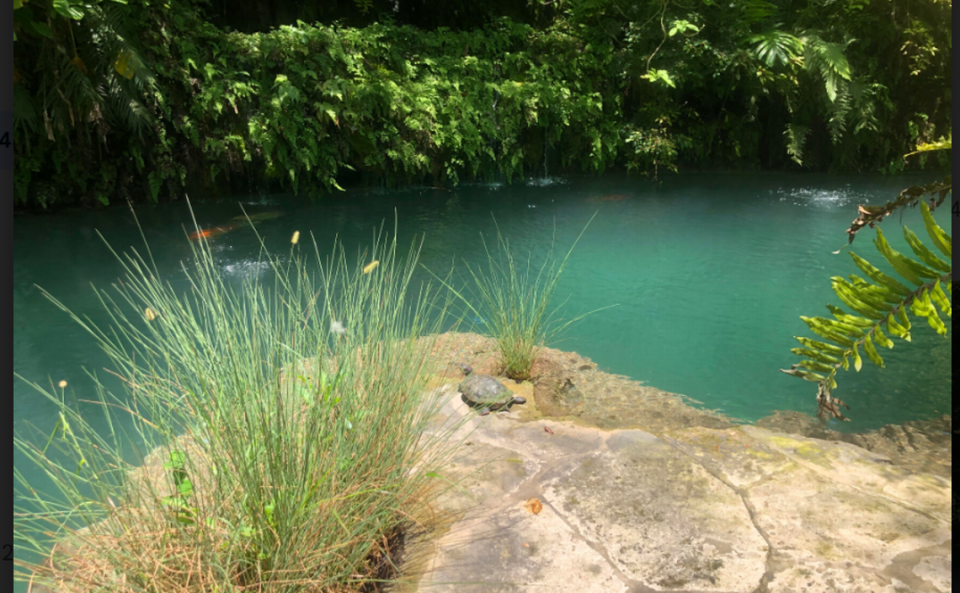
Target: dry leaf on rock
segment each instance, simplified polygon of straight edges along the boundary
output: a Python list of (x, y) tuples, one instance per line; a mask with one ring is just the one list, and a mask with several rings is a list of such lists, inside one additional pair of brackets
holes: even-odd
[(543, 506), (538, 498), (532, 498), (527, 500), (524, 506), (527, 510), (536, 515), (542, 510)]

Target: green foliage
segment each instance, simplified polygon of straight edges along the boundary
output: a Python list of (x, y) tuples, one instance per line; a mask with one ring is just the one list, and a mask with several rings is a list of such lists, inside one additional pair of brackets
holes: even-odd
[(775, 28), (752, 36), (748, 40), (753, 44), (758, 58), (769, 68), (773, 68), (779, 65), (788, 66), (801, 55), (803, 48), (802, 40), (787, 32)]
[[(122, 381), (122, 393), (111, 392), (94, 377), (98, 395), (90, 403), (111, 429), (96, 430), (89, 413), (53, 390), (28, 382), (60, 411), (54, 434), (15, 435), (15, 444), (52, 484), (41, 487), (14, 469), (19, 503), (15, 513), (17, 549), (48, 558), (52, 541), (76, 544), (74, 554), (57, 554), (56, 562), (32, 562), (18, 555), (15, 579), (65, 591), (122, 590), (286, 591), (363, 589), (384, 576), (375, 572), (388, 537), (419, 516), (437, 483), (431, 476), (453, 450), (444, 427), (423, 436), (437, 403), (426, 391), (429, 373), (434, 372), (432, 335), (438, 334), (448, 304), (431, 285), (414, 292), (411, 282), (421, 246), (415, 242), (405, 257), (381, 230), (354, 264), (337, 244), (331, 257), (322, 262), (315, 242), (310, 248), (320, 267), (309, 266), (298, 242), (281, 258), (263, 250), (259, 259), (273, 274), (251, 278), (238, 290), (226, 284), (205, 241), (193, 244), (193, 258), (186, 267), (190, 288), (184, 293), (161, 279), (149, 251), (118, 256), (127, 274), (114, 290), (97, 292), (112, 319), (111, 328), (94, 327), (47, 293), (43, 293), (93, 336), (111, 359), (111, 371)], [(375, 270), (363, 265), (371, 258), (379, 263)]]
[[(532, 25), (507, 18), (462, 21), (459, 28), (420, 29), (385, 18), (384, 4), (362, 0), (345, 4), (367, 25), (362, 28), (296, 21), (258, 32), (240, 33), (217, 27), (192, 0), (80, 3), (64, 0), (48, 19), (41, 5), (31, 1), (16, 8), (15, 101), (15, 198), (17, 205), (177, 198), (188, 185), (214, 193), (225, 187), (248, 188), (248, 179), (272, 188), (311, 193), (335, 190), (344, 179), (446, 185), (469, 179), (518, 179), (540, 171), (546, 150), (559, 161), (550, 170), (601, 172), (614, 165), (657, 176), (660, 166), (801, 167), (888, 171), (946, 165), (936, 152), (906, 163), (900, 156), (912, 145), (933, 142), (950, 129), (950, 101), (949, 2), (910, 0), (917, 6), (891, 15), (879, 3), (845, 2), (780, 6), (762, 0), (686, 5), (670, 0), (567, 0), (534, 2)], [(449, 7), (430, 4), (449, 18), (468, 18), (473, 9), (455, 3)]]
[(671, 115), (662, 115), (656, 119), (656, 127), (638, 130), (629, 128), (625, 140), (626, 144), (632, 146), (634, 150), (633, 158), (628, 163), (628, 170), (646, 172), (652, 167), (654, 180), (658, 179), (659, 167), (664, 167), (674, 172), (678, 171), (676, 165), (678, 154), (682, 151), (691, 149), (693, 144), (689, 136), (674, 133), (669, 129), (671, 122)]
[[(927, 248), (912, 230), (903, 225), (904, 236), (916, 259), (898, 252), (891, 247), (880, 228), (876, 228), (875, 247), (891, 267), (907, 281), (907, 285), (882, 272), (866, 260), (851, 251), (852, 260), (868, 279), (856, 275), (831, 277), (831, 285), (838, 298), (855, 313), (851, 314), (835, 306), (827, 305), (834, 318), (800, 316), (813, 332), (828, 341), (823, 342), (804, 337), (796, 337), (803, 347), (791, 349), (792, 353), (806, 357), (783, 372), (818, 384), (818, 416), (823, 422), (828, 415), (846, 421), (838, 406), (849, 408), (842, 400), (833, 397), (832, 390), (837, 388), (836, 373), (841, 368), (847, 370), (851, 359), (857, 372), (862, 369), (861, 346), (872, 363), (883, 368), (884, 362), (876, 347), (894, 348), (895, 343), (881, 330), (884, 325), (889, 334), (909, 342), (911, 325), (907, 310), (915, 317), (922, 317), (939, 335), (947, 336), (947, 328), (936, 309), (949, 317), (952, 313), (952, 265)], [(926, 231), (933, 245), (948, 259), (952, 255), (952, 239), (933, 219), (930, 206), (922, 198), (925, 194), (941, 192), (940, 202), (951, 189), (949, 179), (943, 183), (905, 189), (899, 199), (880, 207), (860, 208), (861, 215), (848, 232), (852, 243), (857, 230), (868, 224), (872, 227), (895, 208), (919, 204)], [(938, 203), (931, 199), (932, 207)]]

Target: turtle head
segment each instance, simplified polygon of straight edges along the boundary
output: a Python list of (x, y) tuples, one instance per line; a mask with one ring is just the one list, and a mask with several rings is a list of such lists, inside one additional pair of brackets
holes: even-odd
[(473, 371), (472, 367), (464, 363), (457, 363), (457, 365), (463, 373), (465, 375), (469, 376)]
[(515, 396), (512, 401), (512, 404), (525, 404), (527, 400), (524, 398), (519, 396)]

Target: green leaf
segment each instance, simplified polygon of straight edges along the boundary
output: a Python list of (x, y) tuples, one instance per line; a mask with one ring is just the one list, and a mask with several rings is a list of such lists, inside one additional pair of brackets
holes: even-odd
[(911, 341), (909, 333), (906, 328), (896, 322), (894, 315), (890, 315), (887, 320), (887, 326), (888, 330), (891, 334), (907, 341)]
[[(897, 311), (897, 316), (901, 325), (908, 331), (912, 326), (910, 321), (903, 306), (901, 306)], [(906, 340), (910, 341), (909, 338)]]
[(857, 337), (864, 335), (865, 331), (856, 325), (837, 320), (827, 319), (828, 318), (817, 317), (816, 319), (827, 328), (838, 332), (842, 334)]
[(921, 296), (923, 304), (927, 311), (927, 315), (925, 315), (929, 325), (940, 335), (946, 335), (947, 331), (946, 327), (940, 319), (935, 308), (932, 303), (930, 298), (929, 291), (925, 289), (922, 293)]
[(856, 290), (858, 289), (841, 278), (832, 282), (833, 289), (840, 299), (852, 309), (866, 317), (875, 320), (879, 320), (884, 318), (884, 313), (865, 303), (863, 292)]
[(935, 269), (948, 273), (952, 271), (952, 267), (950, 263), (945, 262), (939, 258), (920, 242), (916, 235), (908, 227), (904, 226), (903, 229), (905, 238), (913, 251), (923, 262)]
[(181, 495), (185, 497), (189, 496), (193, 494), (193, 487), (192, 483), (189, 478), (185, 478), (178, 486), (178, 490)]
[(884, 363), (882, 359), (877, 352), (874, 345), (871, 340), (869, 335), (865, 337), (863, 342), (865, 351), (867, 355), (873, 363), (882, 368), (884, 368)]
[(820, 362), (831, 364), (837, 364), (842, 363), (840, 359), (809, 348), (794, 348), (790, 350), (794, 354), (811, 358)]
[(832, 328), (825, 324), (823, 318), (812, 318), (801, 316), (801, 320), (808, 325), (810, 329), (820, 336), (836, 342), (841, 345), (849, 347), (853, 342)]
[(931, 292), (932, 298), (948, 317), (952, 317), (952, 307), (948, 297), (942, 288), (939, 280), (937, 280)]
[(861, 328), (871, 328), (874, 326), (874, 322), (868, 319), (847, 314), (840, 308), (828, 304), (827, 307), (834, 315), (838, 321)]
[(66, 18), (76, 20), (80, 20), (84, 17), (84, 12), (70, 4), (69, 0), (53, 0), (53, 6), (57, 13)]
[(862, 365), (862, 360), (859, 354), (857, 344), (853, 345), (852, 353), (854, 361), (854, 367), (857, 372), (861, 371)]
[(781, 369), (780, 371), (790, 375), (799, 377), (805, 380), (818, 383), (826, 379), (826, 377), (813, 372), (792, 368), (788, 370)]
[(184, 466), (187, 458), (183, 452), (175, 450), (170, 452), (168, 456), (168, 461), (163, 463), (164, 469), (182, 469)]
[(835, 370), (835, 367), (827, 364), (810, 360), (804, 360), (797, 363), (797, 366), (803, 367), (815, 371), (819, 371), (829, 373)]
[(873, 337), (877, 344), (878, 344), (891, 350), (894, 346), (894, 342), (884, 335), (881, 329), (879, 324), (873, 329)]
[(895, 279), (884, 274), (865, 260), (851, 251), (850, 254), (856, 264), (869, 278), (878, 284), (904, 297), (911, 295), (912, 291)]
[(38, 34), (52, 39), (54, 38), (54, 33), (52, 29), (45, 23), (38, 21), (30, 21), (29, 24), (32, 29)]
[(829, 343), (817, 341), (806, 337), (802, 337), (794, 336), (794, 338), (804, 346), (821, 351), (839, 355), (843, 355), (848, 351), (844, 349)]
[(934, 244), (942, 253), (948, 257), (952, 257), (952, 239), (934, 220), (929, 208), (925, 202), (921, 201), (920, 207), (926, 230)]
[(875, 246), (896, 271), (909, 281), (919, 286), (925, 284), (916, 273), (902, 261), (903, 257), (890, 246), (883, 235), (882, 231), (878, 226), (877, 231), (877, 237), (874, 241)]
[(666, 70), (652, 69), (645, 74), (640, 76), (641, 78), (654, 82), (660, 81), (672, 88), (675, 88), (675, 84), (670, 75)]

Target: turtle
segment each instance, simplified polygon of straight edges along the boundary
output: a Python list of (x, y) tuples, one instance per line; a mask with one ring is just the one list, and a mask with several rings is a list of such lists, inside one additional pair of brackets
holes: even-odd
[(481, 415), (487, 415), (491, 411), (508, 410), (513, 404), (526, 404), (526, 398), (515, 396), (505, 385), (495, 378), (489, 375), (479, 374), (473, 374), (473, 369), (465, 363), (456, 363), (466, 377), (460, 384), (458, 388), (462, 399), (468, 406), (482, 408)]

